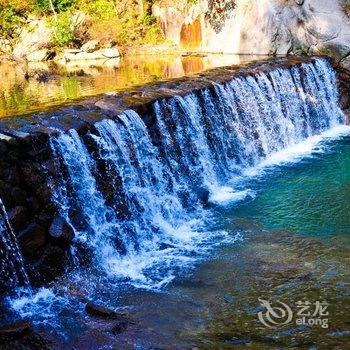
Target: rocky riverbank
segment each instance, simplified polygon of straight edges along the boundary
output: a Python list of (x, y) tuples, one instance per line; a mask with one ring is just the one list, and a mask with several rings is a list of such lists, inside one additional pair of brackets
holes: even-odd
[[(333, 58), (345, 68), (350, 68), (350, 24), (349, 13), (350, 3), (346, 0), (329, 1), (325, 0), (263, 0), (258, 2), (251, 0), (221, 1), (203, 0), (193, 1), (181, 0), (175, 4), (165, 0), (154, 1), (152, 8), (147, 2), (147, 11), (143, 15), (153, 24), (146, 28), (154, 32), (154, 38), (146, 45), (130, 41), (126, 45), (113, 39), (118, 33), (111, 33), (107, 26), (103, 32), (94, 33), (91, 22), (92, 15), (77, 8), (69, 13), (69, 31), (72, 42), (58, 46), (54, 44), (58, 35), (57, 30), (48, 19), (29, 18), (25, 24), (17, 29), (18, 34), (13, 38), (0, 38), (0, 50), (3, 54), (2, 58), (30, 61), (54, 60), (64, 63), (74, 61), (117, 58), (125, 52), (132, 51), (143, 52), (147, 54), (161, 54), (175, 52), (200, 52), (265, 55), (308, 54), (324, 54)], [(105, 21), (98, 12), (95, 21)], [(111, 21), (109, 27), (116, 26)], [(158, 35), (160, 30), (164, 36)]]

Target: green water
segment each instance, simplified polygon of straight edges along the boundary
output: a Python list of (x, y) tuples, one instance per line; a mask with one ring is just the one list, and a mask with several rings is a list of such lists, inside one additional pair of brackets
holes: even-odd
[(234, 215), (258, 221), (269, 229), (282, 229), (301, 234), (318, 235), (338, 235), (350, 233), (350, 222), (349, 218), (350, 208), (350, 138), (346, 137), (341, 140), (325, 144), (326, 152), (315, 153), (293, 165), (271, 170), (259, 179), (246, 185), (259, 193), (254, 201), (245, 204), (236, 208)]

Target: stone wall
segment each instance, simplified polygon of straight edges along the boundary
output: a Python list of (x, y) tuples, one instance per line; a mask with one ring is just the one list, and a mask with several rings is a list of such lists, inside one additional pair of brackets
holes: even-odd
[(50, 130), (37, 132), (30, 134), (18, 132), (16, 120), (10, 131), (5, 129), (0, 134), (0, 194), (8, 213), (9, 219), (18, 239), (25, 260), (29, 268), (28, 272), (32, 280), (40, 283), (53, 278), (58, 274), (62, 273), (66, 262), (66, 251), (68, 240), (64, 238), (68, 231), (73, 239), (73, 232), (62, 223), (55, 238), (55, 225), (57, 226), (58, 211), (52, 200), (52, 195), (48, 175), (48, 170), (50, 163), (50, 148), (48, 144)]
[[(216, 52), (240, 54), (286, 54), (291, 52), (317, 54), (328, 54), (336, 59), (346, 67), (350, 67), (350, 20), (341, 5), (343, 0), (197, 0), (194, 6), (188, 5), (187, 0), (181, 0), (176, 3), (164, 0), (160, 0), (153, 7), (153, 14), (157, 17), (166, 37), (185, 49), (189, 49), (208, 52)], [(184, 34), (188, 32), (183, 28), (190, 28), (200, 35), (202, 41), (198, 42), (199, 35), (193, 35), (193, 43), (188, 42), (188, 35), (184, 41)]]

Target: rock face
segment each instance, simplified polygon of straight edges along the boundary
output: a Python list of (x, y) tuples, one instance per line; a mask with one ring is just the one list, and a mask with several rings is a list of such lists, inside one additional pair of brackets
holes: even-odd
[(192, 7), (184, 0), (175, 3), (164, 0), (153, 5), (153, 14), (157, 17), (165, 36), (183, 48), (208, 52), (217, 52), (243, 54), (286, 54), (292, 52), (300, 52), (329, 54), (346, 65), (350, 68), (350, 19), (344, 11), (341, 0), (240, 0), (224, 0), (219, 2), (212, 0), (198, 0)]
[(14, 47), (13, 51), (13, 55), (18, 58), (30, 57), (30, 61), (40, 61), (45, 59), (48, 53), (45, 48), (49, 46), (52, 38), (53, 33), (53, 29), (48, 27), (43, 20), (35, 20), (29, 24), (28, 28), (22, 30), (18, 42)]

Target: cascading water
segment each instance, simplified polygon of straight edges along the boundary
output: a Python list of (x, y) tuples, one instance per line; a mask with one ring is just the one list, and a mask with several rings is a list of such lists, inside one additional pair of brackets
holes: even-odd
[(29, 280), (21, 254), (17, 243), (17, 239), (10, 224), (6, 210), (0, 197), (0, 264), (1, 262), (0, 271), (0, 289), (4, 288), (12, 287), (12, 288), (20, 285), (29, 286)]
[[(203, 203), (215, 198), (215, 194), (222, 189), (226, 190), (228, 197), (237, 198), (237, 193), (225, 186), (248, 169), (257, 165), (271, 155), (340, 124), (344, 123), (344, 116), (338, 105), (335, 72), (325, 59), (317, 59), (312, 63), (307, 63), (288, 69), (277, 69), (271, 72), (236, 78), (230, 82), (221, 84), (213, 83), (213, 87), (191, 93), (183, 97), (178, 96), (153, 102), (153, 114), (156, 124), (151, 130), (146, 127), (141, 116), (134, 111), (128, 109), (115, 120), (106, 120), (96, 123), (95, 128), (82, 137), (74, 129), (51, 138), (51, 147), (63, 175), (55, 189), (55, 199), (61, 207), (61, 212), (75, 229), (77, 240), (91, 251), (100, 267), (113, 274), (147, 281), (149, 264), (144, 264), (145, 259), (152, 260), (159, 251), (170, 249), (177, 250), (196, 250), (191, 243), (193, 238), (203, 239), (199, 232), (192, 232), (189, 223), (202, 213)], [(168, 255), (163, 261), (163, 268), (168, 268), (172, 261)]]

